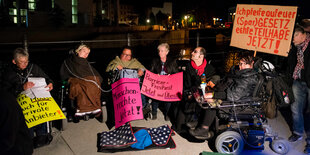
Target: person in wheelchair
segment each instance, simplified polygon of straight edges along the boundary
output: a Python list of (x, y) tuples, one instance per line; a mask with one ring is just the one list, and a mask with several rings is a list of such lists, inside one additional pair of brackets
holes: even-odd
[[(223, 82), (221, 82), (215, 86), (214, 91), (210, 92), (206, 92), (204, 96), (205, 102), (211, 103), (220, 104), (219, 100), (227, 100), (232, 102), (236, 102), (245, 98), (252, 97), (254, 90), (258, 81), (258, 74), (253, 68), (254, 61), (252, 56), (248, 54), (243, 54), (240, 58), (239, 67), (239, 71), (237, 71), (233, 78)], [(210, 126), (214, 122), (216, 115), (216, 109), (208, 108), (202, 110), (199, 116), (198, 122), (194, 123), (194, 121), (191, 125), (187, 125), (191, 128), (189, 132), (191, 135), (198, 139), (207, 139), (212, 136), (209, 131)]]
[(217, 82), (219, 81), (220, 77), (216, 74), (215, 69), (211, 64), (207, 63), (207, 61), (205, 57), (206, 55), (206, 50), (202, 47), (198, 47), (193, 51), (191, 53), (191, 61), (186, 65), (186, 69), (183, 76), (184, 76), (183, 85), (184, 93), (184, 97), (182, 101), (179, 105), (178, 107), (178, 111), (176, 123), (174, 127), (176, 131), (183, 132), (184, 130), (183, 125), (193, 120), (200, 109), (196, 102), (190, 93), (191, 88), (197, 88), (201, 85), (202, 81), (202, 76), (206, 81), (207, 85), (211, 87), (214, 87)]
[(101, 86), (102, 78), (95, 68), (92, 67), (88, 61), (87, 58), (90, 52), (90, 48), (87, 45), (81, 44), (70, 57), (65, 60), (61, 67), (60, 71), (60, 75), (62, 80), (67, 80), (70, 86), (69, 91), (69, 99), (76, 101), (76, 110), (74, 115), (78, 120), (83, 116), (86, 121), (89, 115), (96, 116), (98, 119), (101, 115)]
[[(139, 76), (133, 75), (127, 75), (126, 79), (127, 78), (136, 78), (141, 77), (144, 75), (145, 67), (135, 58), (133, 58), (133, 53), (131, 48), (127, 46), (125, 47), (124, 47), (122, 52), (120, 56), (116, 56), (116, 58), (109, 63), (106, 69), (106, 72), (110, 72), (112, 75), (111, 79), (112, 78), (119, 78), (114, 76), (120, 72), (118, 71), (120, 71), (124, 69), (137, 69), (137, 75)], [(110, 78), (109, 84), (115, 82), (115, 80), (112, 80), (112, 82)]]
[[(116, 56), (116, 58), (109, 63), (106, 69), (106, 72), (110, 73), (110, 75), (108, 83), (111, 84), (114, 82), (115, 82), (120, 78), (139, 78), (139, 80), (141, 79), (144, 74), (145, 68), (136, 58), (133, 58), (133, 52), (131, 47), (127, 46), (125, 47), (124, 47), (120, 56)], [(142, 102), (144, 108), (146, 105), (146, 98), (145, 96), (141, 94)]]

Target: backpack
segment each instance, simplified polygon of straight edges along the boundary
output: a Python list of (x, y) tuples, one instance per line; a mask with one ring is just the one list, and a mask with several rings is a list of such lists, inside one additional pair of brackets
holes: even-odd
[(294, 101), (294, 97), (292, 89), (288, 85), (283, 79), (284, 77), (280, 75), (277, 75), (272, 79), (273, 91), (276, 97), (277, 106), (280, 107), (286, 107), (290, 105), (290, 103), (293, 103)]

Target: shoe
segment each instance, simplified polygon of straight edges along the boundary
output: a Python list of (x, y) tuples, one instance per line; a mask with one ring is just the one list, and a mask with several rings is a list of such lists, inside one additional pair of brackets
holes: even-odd
[(40, 135), (36, 137), (34, 137), (33, 142), (34, 148), (37, 148), (50, 144), (51, 140), (52, 142), (53, 137), (49, 134), (47, 135)]
[(97, 121), (100, 121), (98, 122), (103, 123), (103, 114), (98, 115), (100, 116), (95, 117)]
[(152, 114), (152, 120), (156, 120), (157, 118), (157, 114)]
[(288, 138), (289, 143), (290, 142), (295, 142), (301, 140), (302, 140), (303, 137), (294, 133)]
[(170, 121), (170, 117), (168, 116), (166, 116), (164, 117), (165, 121)]
[(210, 138), (211, 137), (211, 133), (210, 135), (209, 130), (201, 127), (199, 127), (193, 130), (189, 130), (189, 133), (197, 139), (201, 140), (205, 140)]
[(304, 153), (306, 154), (310, 154), (310, 144), (307, 144), (305, 147)]
[(186, 125), (188, 127), (191, 129), (195, 129), (198, 123), (198, 121), (190, 121), (192, 122), (187, 122)]

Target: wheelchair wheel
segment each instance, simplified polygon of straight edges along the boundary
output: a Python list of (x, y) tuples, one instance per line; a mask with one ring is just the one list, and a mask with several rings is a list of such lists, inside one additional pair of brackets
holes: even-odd
[(289, 150), (289, 146), (286, 140), (282, 139), (276, 139), (272, 141), (271, 146), (270, 146), (273, 151), (279, 154), (287, 154), (287, 153)]
[(216, 149), (219, 153), (232, 154), (238, 154), (242, 151), (244, 146), (244, 142), (240, 134), (234, 131), (226, 131), (222, 133), (216, 138), (215, 144), (216, 148)]

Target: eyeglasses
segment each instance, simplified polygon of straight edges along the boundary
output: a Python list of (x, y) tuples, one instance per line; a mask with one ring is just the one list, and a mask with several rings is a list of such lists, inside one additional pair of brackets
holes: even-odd
[(195, 50), (191, 53), (199, 53), (199, 51)]

